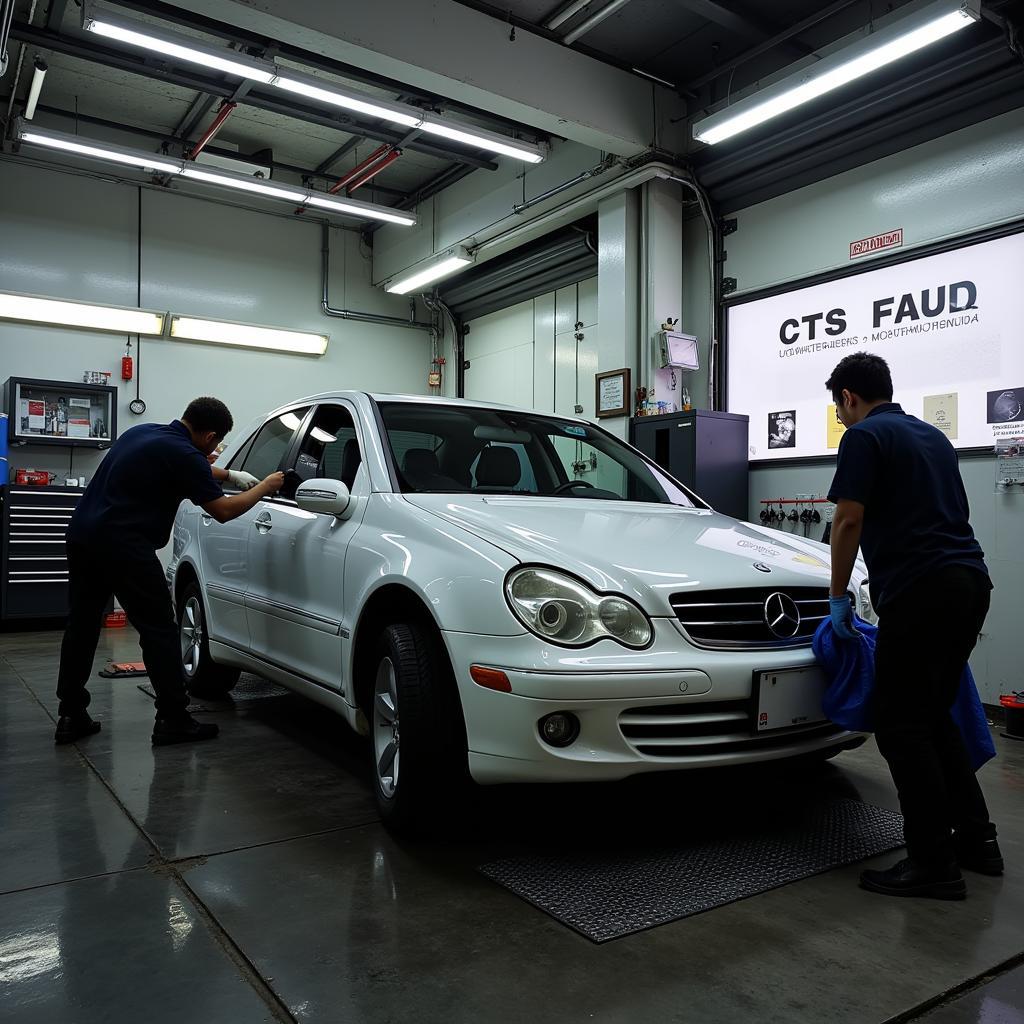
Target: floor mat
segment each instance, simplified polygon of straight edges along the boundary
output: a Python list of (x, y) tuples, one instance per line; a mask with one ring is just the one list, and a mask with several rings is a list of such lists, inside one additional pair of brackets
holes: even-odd
[(481, 866), (480, 872), (593, 941), (603, 942), (719, 907), (837, 867), (865, 859), (903, 846), (901, 814), (846, 798), (810, 806), (805, 814), (781, 828), (686, 846), (647, 848), (601, 855), (581, 853), (543, 854), (504, 858)]
[[(255, 675), (243, 674), (235, 686), (223, 700), (193, 697), (187, 710), (191, 713), (199, 711), (212, 711), (223, 710), (241, 702), (277, 698), (287, 695), (291, 692), (285, 687)], [(151, 683), (137, 685), (140, 691), (155, 700), (156, 696)]]

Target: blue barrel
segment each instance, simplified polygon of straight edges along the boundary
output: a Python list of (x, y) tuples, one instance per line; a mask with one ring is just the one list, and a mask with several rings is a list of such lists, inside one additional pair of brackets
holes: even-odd
[(0, 414), (0, 486), (5, 485), (9, 482), (8, 447), (8, 418), (7, 414)]

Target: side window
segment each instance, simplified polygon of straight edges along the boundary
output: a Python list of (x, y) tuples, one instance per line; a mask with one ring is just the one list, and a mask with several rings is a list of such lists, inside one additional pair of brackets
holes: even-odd
[(353, 420), (348, 408), (338, 405), (323, 405), (318, 407), (303, 440), (294, 468), (303, 481), (315, 478), (327, 478), (339, 480), (351, 489), (361, 463), (361, 454)]
[(245, 442), (235, 454), (226, 468), (233, 470), (241, 470), (247, 458), (257, 434), (252, 434)]
[(279, 469), (293, 438), (308, 410), (308, 407), (290, 411), (268, 421), (259, 431), (255, 437), (241, 467), (244, 471), (262, 479)]

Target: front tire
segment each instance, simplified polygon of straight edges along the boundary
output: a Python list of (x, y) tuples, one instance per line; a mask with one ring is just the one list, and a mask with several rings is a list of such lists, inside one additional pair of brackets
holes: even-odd
[(374, 677), (366, 714), (370, 723), (372, 763), (375, 793), (382, 820), (390, 829), (403, 834), (423, 833), (458, 805), (468, 781), (465, 729), (456, 687), (439, 640), (434, 632), (415, 622), (387, 626), (378, 637), (374, 661)]
[(201, 590), (197, 582), (190, 582), (183, 590), (179, 598), (177, 613), (181, 657), (180, 664), (183, 682), (191, 696), (215, 699), (225, 697), (234, 687), (240, 676), (240, 669), (216, 664), (210, 654), (206, 626), (206, 617)]

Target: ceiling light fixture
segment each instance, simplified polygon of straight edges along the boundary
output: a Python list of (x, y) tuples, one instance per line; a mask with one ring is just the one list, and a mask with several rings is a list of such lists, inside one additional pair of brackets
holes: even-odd
[(65, 133), (31, 127), (26, 122), (16, 126), (14, 138), (22, 143), (55, 149), (91, 158), (138, 167), (170, 174), (180, 173), (182, 163), (159, 155), (107, 143), (91, 143), (79, 137)]
[(194, 38), (118, 17), (104, 11), (95, 16), (83, 16), (83, 29), (95, 34), (239, 77), (268, 84), (275, 78), (276, 68), (273, 63), (256, 59), (226, 48), (207, 44)]
[(424, 286), (448, 276), (474, 262), (474, 258), (463, 246), (456, 246), (411, 269), (405, 276), (398, 276), (386, 284), (385, 289), (389, 293), (403, 295), (419, 290)]
[(274, 184), (249, 176), (227, 172), (212, 172), (185, 165), (181, 173), (184, 177), (223, 187), (243, 190), (291, 202), (303, 202), (307, 193), (303, 190)]
[(306, 355), (322, 356), (326, 352), (330, 335), (265, 327), (233, 322), (171, 315), (170, 336), (180, 340), (204, 342)]
[(422, 118), (414, 108), (377, 99), (355, 91), (343, 90), (336, 87), (325, 87), (325, 83), (310, 76), (302, 76), (289, 70), (280, 75), (272, 82), (275, 87), (300, 95), (395, 123), (407, 127), (417, 127)]
[(164, 314), (145, 310), (74, 301), (10, 292), (0, 292), (0, 319), (79, 328), (142, 336), (161, 336), (164, 331)]
[(714, 145), (787, 112), (935, 43), (972, 24), (980, 18), (980, 0), (937, 0), (908, 16), (826, 56), (806, 69), (787, 76), (775, 84), (734, 103), (720, 112), (694, 123), (692, 131), (695, 140)]
[(427, 115), (419, 126), (421, 131), (488, 151), (511, 157), (529, 163), (539, 163), (544, 159), (546, 150), (542, 146), (519, 141), (468, 125), (436, 119)]
[(209, 44), (196, 39), (102, 11), (87, 15), (83, 10), (83, 26), (86, 30), (108, 38), (267, 85), (328, 104), (481, 149), (532, 163), (542, 162), (548, 152), (546, 146), (517, 140), (510, 137), (438, 116), (409, 104), (394, 102), (240, 53), (234, 50)]
[(411, 227), (419, 222), (415, 214), (371, 203), (331, 196), (298, 186), (282, 185), (252, 176), (227, 170), (212, 171), (197, 167), (192, 161), (177, 160), (143, 151), (92, 140), (47, 129), (38, 129), (19, 118), (14, 131), (14, 139), (23, 144), (40, 146), (99, 160), (129, 165), (216, 186), (249, 192), (292, 203), (313, 206), (340, 214), (364, 219), (385, 221)]

